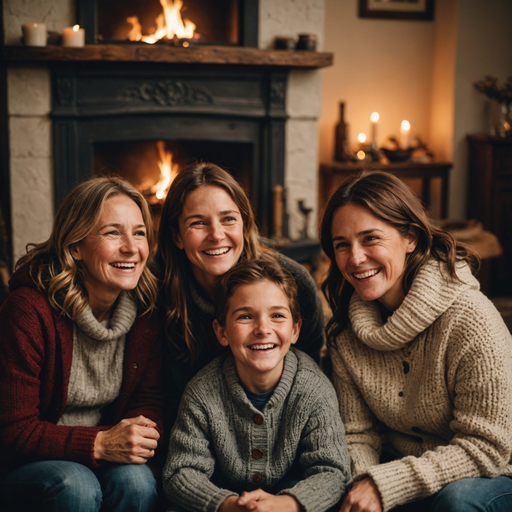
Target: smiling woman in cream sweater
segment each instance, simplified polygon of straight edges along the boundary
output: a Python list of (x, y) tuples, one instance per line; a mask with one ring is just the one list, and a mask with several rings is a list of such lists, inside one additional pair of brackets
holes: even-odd
[(387, 173), (373, 173), (354, 177), (343, 184), (332, 196), (326, 209), (321, 228), (322, 247), (332, 262), (323, 289), (333, 311), (327, 330), (336, 388), (352, 461), (352, 475), (356, 483), (344, 502), (340, 512), (356, 511), (379, 512), (394, 509), (400, 510), (465, 511), (469, 510), (512, 511), (512, 385), (511, 336), (494, 306), (479, 290), (479, 284), (473, 275), (479, 261), (467, 249), (457, 246), (450, 235), (432, 226), (418, 200), (402, 182)]

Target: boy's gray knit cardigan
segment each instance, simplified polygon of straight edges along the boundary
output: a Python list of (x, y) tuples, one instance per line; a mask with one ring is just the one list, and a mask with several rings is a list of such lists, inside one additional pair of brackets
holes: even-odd
[[(283, 374), (273, 394), (261, 413), (248, 400), (239, 380), (233, 356), (229, 353), (219, 357), (200, 371), (188, 385), (182, 399), (176, 423), (171, 434), (168, 459), (163, 472), (163, 483), (166, 496), (172, 501), (192, 511), (216, 511), (229, 496), (260, 488), (269, 491), (295, 467), (299, 467), (304, 478), (296, 486), (277, 493), (292, 495), (305, 511), (322, 512), (339, 502), (351, 482), (350, 465), (343, 425), (339, 416), (337, 399), (332, 385), (310, 357), (292, 347), (284, 359)], [(211, 480), (220, 480), (227, 489), (216, 486)]]

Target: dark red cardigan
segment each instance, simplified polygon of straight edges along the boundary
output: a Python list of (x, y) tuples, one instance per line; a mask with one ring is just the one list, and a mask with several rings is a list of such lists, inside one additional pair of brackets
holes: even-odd
[(17, 271), (10, 280), (11, 293), (0, 309), (0, 472), (5, 473), (11, 469), (27, 462), (49, 459), (75, 461), (93, 468), (100, 464), (93, 457), (94, 442), (97, 432), (117, 423), (122, 419), (143, 415), (158, 423), (161, 433), (163, 408), (162, 385), (161, 381), (162, 371), (160, 324), (155, 315), (138, 318), (127, 335), (123, 367), (123, 381), (118, 398), (105, 409), (103, 427), (73, 427), (56, 425), (66, 405), (73, 350), (73, 322), (50, 306), (46, 295), (37, 290), (28, 273)]

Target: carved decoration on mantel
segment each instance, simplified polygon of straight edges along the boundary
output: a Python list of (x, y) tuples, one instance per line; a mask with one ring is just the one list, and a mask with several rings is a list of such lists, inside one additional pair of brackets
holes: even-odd
[(192, 105), (197, 104), (214, 104), (213, 96), (206, 90), (199, 88), (193, 87), (181, 81), (169, 80), (163, 80), (155, 83), (145, 83), (139, 86), (129, 88), (125, 94), (125, 98), (130, 101), (139, 101), (154, 102), (160, 105), (165, 106)]
[(285, 102), (286, 94), (286, 82), (278, 77), (273, 77), (271, 81), (270, 90), (270, 100), (272, 105), (279, 106), (284, 106)]
[(68, 77), (58, 77), (56, 80), (56, 87), (57, 99), (58, 103), (62, 106), (70, 106), (73, 102), (73, 85), (72, 78)]

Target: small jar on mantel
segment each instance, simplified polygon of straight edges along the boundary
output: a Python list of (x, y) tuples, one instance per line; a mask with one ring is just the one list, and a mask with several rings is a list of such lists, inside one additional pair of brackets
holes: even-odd
[(348, 145), (348, 125), (344, 119), (344, 102), (340, 102), (339, 106), (340, 108), (340, 115), (339, 122), (335, 129), (335, 160), (344, 162), (350, 160), (350, 151)]

